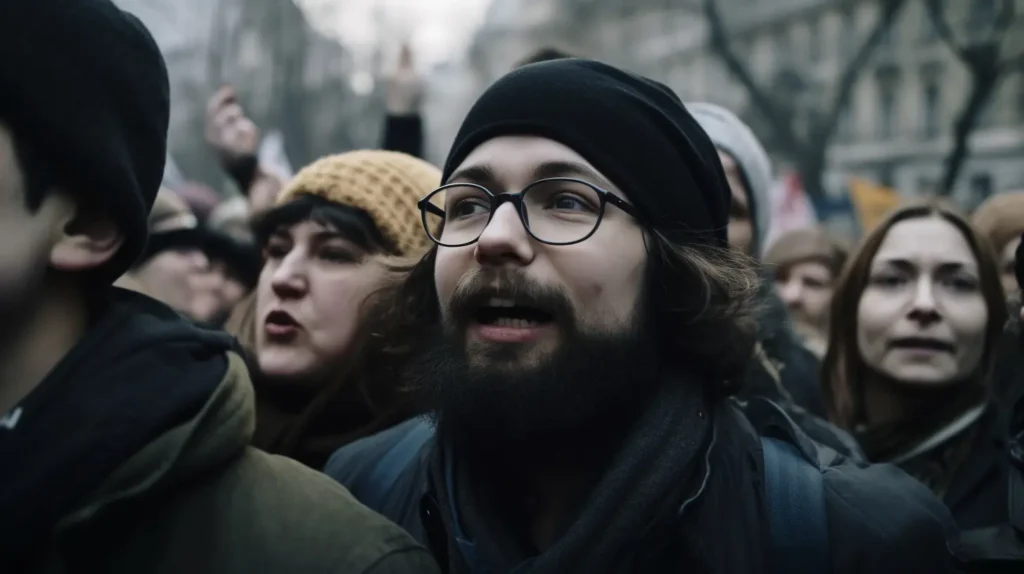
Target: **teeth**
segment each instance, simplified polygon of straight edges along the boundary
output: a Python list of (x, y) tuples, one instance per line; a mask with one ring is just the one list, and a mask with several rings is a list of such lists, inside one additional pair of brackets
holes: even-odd
[(537, 324), (536, 322), (524, 319), (502, 317), (497, 319), (494, 325), (498, 327), (523, 329), (535, 327)]
[(508, 299), (504, 299), (493, 297), (488, 301), (488, 306), (492, 307), (505, 308), (511, 308), (515, 306), (515, 301)]

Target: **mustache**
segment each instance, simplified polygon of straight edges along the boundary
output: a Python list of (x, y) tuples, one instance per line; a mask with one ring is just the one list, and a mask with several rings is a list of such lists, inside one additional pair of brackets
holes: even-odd
[(448, 311), (451, 319), (458, 324), (465, 324), (470, 321), (478, 309), (487, 305), (491, 298), (511, 299), (519, 306), (540, 310), (550, 314), (556, 321), (565, 322), (571, 321), (575, 315), (573, 305), (568, 295), (562, 288), (542, 284), (533, 279), (524, 271), (516, 269), (483, 269), (472, 272), (459, 281), (448, 301)]

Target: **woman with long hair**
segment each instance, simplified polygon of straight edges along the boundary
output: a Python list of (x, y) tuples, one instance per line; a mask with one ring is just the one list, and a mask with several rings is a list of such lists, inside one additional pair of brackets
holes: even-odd
[(250, 358), (257, 398), (257, 425), (253, 445), (320, 469), (333, 451), (348, 442), (403, 421), (414, 414), (413, 407), (404, 399), (393, 371), (401, 363), (392, 356), (384, 360), (367, 326), (375, 323), (365, 303), (390, 277), (383, 260), (390, 256), (417, 256), (430, 243), (422, 228), (417, 202), (439, 184), (440, 172), (430, 164), (399, 152), (357, 151), (324, 158), (301, 170), (279, 195), (274, 207), (253, 221), (256, 238), (264, 253), (264, 264), (255, 293), (237, 309), (228, 327), (239, 339)]
[(940, 204), (922, 204), (900, 207), (866, 237), (846, 268), (834, 292), (828, 349), (823, 362), (823, 383), (831, 422), (853, 433), (870, 461), (894, 463), (942, 497), (962, 528), (973, 528), (1005, 522), (1007, 511), (1007, 460), (1005, 453), (1006, 419), (990, 393), (991, 374), (998, 341), (1007, 317), (1003, 291), (991, 246), (961, 215)]

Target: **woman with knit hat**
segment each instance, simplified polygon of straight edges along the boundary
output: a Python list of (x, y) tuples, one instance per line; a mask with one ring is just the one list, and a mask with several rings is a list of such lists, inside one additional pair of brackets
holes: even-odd
[(250, 355), (257, 394), (257, 424), (254, 446), (290, 457), (314, 468), (321, 468), (327, 457), (343, 444), (400, 422), (414, 414), (388, 381), (397, 380), (384, 373), (392, 364), (371, 365), (373, 353), (366, 343), (370, 337), (361, 319), (365, 302), (388, 276), (377, 255), (416, 255), (430, 243), (422, 227), (417, 201), (440, 184), (440, 171), (415, 157), (395, 152), (363, 150), (325, 157), (302, 169), (280, 193), (273, 208), (256, 219), (253, 227), (264, 254), (264, 266), (254, 295), (240, 306), (229, 325)]
[(776, 292), (786, 306), (789, 318), (795, 332), (799, 334), (805, 345), (819, 358), (823, 356), (827, 345), (828, 319), (834, 281), (838, 278), (848, 254), (848, 248), (819, 226), (791, 231), (780, 236), (766, 251), (764, 261), (772, 272)]
[(989, 198), (978, 207), (972, 217), (972, 222), (978, 231), (990, 241), (997, 255), (1004, 290), (1012, 300), (1019, 301), (1020, 293), (1014, 271), (1015, 252), (1021, 241), (1021, 236), (1024, 231), (1024, 189), (999, 194)]

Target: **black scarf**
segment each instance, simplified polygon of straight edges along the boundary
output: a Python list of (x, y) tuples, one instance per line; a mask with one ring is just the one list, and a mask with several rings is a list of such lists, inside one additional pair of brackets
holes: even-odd
[(855, 437), (870, 461), (875, 462), (887, 462), (909, 451), (972, 408), (985, 402), (988, 390), (983, 386), (970, 381), (941, 389), (905, 389), (913, 395), (906, 400), (906, 404), (911, 405), (913, 409), (905, 416), (888, 424), (876, 425), (854, 431)]
[[(706, 400), (703, 381), (677, 379), (663, 386), (628, 435), (597, 482), (575, 520), (558, 542), (536, 557), (528, 571), (533, 574), (632, 572), (638, 559), (650, 560), (650, 556), (638, 556), (640, 548), (654, 529), (676, 519), (684, 498), (699, 487), (704, 471), (703, 454), (708, 447), (711, 424), (711, 411)], [(441, 509), (449, 526), (449, 573), (460, 574), (477, 570), (465, 561), (455, 537), (460, 527), (455, 524), (449, 494), (447, 455), (451, 456), (451, 448), (441, 444), (430, 469)], [(476, 562), (496, 558), (503, 562), (516, 562), (517, 558), (497, 557), (502, 518), (474, 512), (460, 503), (459, 520), (463, 523), (473, 522), (469, 530), (488, 533), (476, 539)], [(459, 500), (463, 501), (463, 490), (470, 500), (481, 492), (464, 473), (460, 473), (456, 462), (456, 489), (460, 489)], [(677, 545), (668, 551), (681, 553)], [(471, 506), (488, 508), (485, 503)]]
[(231, 337), (195, 328), (169, 308), (146, 297), (118, 289), (110, 309), (38, 387), (12, 410), (18, 420), (0, 429), (0, 554), (6, 563), (4, 571), (18, 571), (16, 564), (33, 559), (33, 554), (45, 548), (58, 521), (77, 508), (119, 466), (162, 433), (198, 414), (228, 369), (225, 352), (233, 347)]

